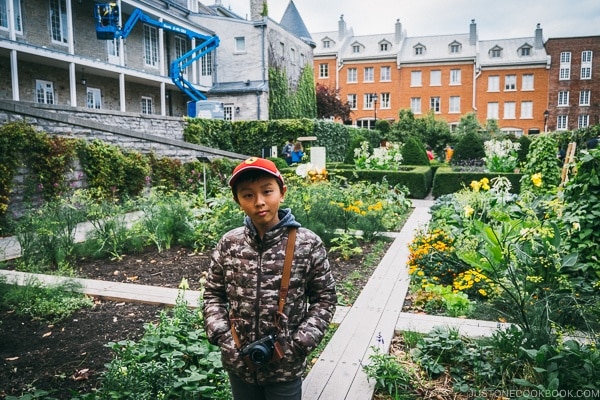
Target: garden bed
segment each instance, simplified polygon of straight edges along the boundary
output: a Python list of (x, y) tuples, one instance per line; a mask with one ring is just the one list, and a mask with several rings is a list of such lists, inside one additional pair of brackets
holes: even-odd
[[(106, 346), (107, 342), (140, 338), (144, 324), (157, 321), (161, 307), (144, 304), (106, 301), (95, 299), (93, 308), (81, 310), (66, 320), (53, 325), (16, 315), (14, 311), (0, 305), (0, 383), (0, 399), (7, 395), (16, 396), (37, 390), (51, 390), (50, 396), (59, 399), (71, 399), (77, 392), (86, 393), (98, 385), (98, 378), (113, 354)], [(192, 290), (199, 290), (199, 278), (209, 265), (209, 254), (193, 252), (184, 248), (172, 248), (163, 252), (149, 251), (140, 254), (126, 255), (120, 260), (79, 260), (76, 269), (80, 277), (95, 279), (176, 288), (185, 276)], [(358, 294), (371, 275), (365, 271), (365, 263), (375, 268), (379, 262), (365, 262), (366, 258), (373, 258), (373, 249), (378, 252), (377, 259), (383, 255), (389, 243), (382, 248), (364, 242), (362, 255), (344, 259), (337, 252), (330, 252), (329, 257), (333, 273), (341, 291), (353, 291)], [(354, 271), (364, 271), (359, 276)], [(341, 297), (348, 302), (348, 296)], [(6, 265), (9, 269), (15, 265)]]

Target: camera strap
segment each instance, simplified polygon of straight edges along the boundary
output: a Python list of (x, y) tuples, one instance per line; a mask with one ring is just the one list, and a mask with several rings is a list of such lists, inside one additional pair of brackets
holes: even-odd
[[(280, 331), (281, 329), (279, 321), (281, 316), (285, 316), (283, 312), (289, 288), (289, 284), (291, 276), (291, 270), (294, 253), (297, 227), (291, 227), (289, 230), (285, 256), (280, 287), (279, 296), (278, 311), (275, 317), (275, 324)], [(241, 343), (235, 327), (235, 322), (230, 319), (232, 337), (237, 348), (241, 349)]]

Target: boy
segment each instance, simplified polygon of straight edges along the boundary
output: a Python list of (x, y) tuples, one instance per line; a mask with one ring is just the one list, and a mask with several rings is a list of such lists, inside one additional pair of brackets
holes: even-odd
[[(282, 176), (272, 161), (253, 157), (241, 163), (235, 168), (229, 181), (234, 199), (246, 214), (244, 226), (232, 230), (223, 236), (212, 253), (211, 262), (204, 293), (203, 311), (206, 331), (210, 342), (220, 346), (224, 369), (228, 371), (234, 400), (256, 399), (267, 400), (301, 400), (302, 382), (301, 378), (306, 366), (306, 357), (321, 341), (334, 313), (337, 300), (334, 281), (328, 263), (326, 249), (318, 236), (295, 221), (290, 209), (279, 209), (287, 189)], [(297, 229), (289, 289), (282, 314), (278, 313), (280, 285), (288, 237), (291, 228)], [(283, 357), (278, 359), (269, 352), (274, 341), (283, 349)], [(264, 353), (259, 353), (258, 363), (248, 361), (248, 349), (260, 349)]]

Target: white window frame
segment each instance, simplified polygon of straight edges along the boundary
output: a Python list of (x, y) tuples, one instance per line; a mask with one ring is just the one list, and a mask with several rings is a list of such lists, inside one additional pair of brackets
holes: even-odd
[(499, 92), (500, 90), (499, 86), (500, 76), (496, 75), (491, 75), (493, 76), (488, 76), (488, 87), (487, 91), (490, 92)]
[(67, 16), (67, 9), (66, 0), (50, 0), (49, 4), (50, 30), (51, 42), (63, 45), (68, 45), (69, 34)]
[(106, 41), (107, 45), (107, 48), (108, 62), (114, 64), (120, 64), (121, 43), (121, 39), (114, 38), (114, 39)]
[(437, 114), (441, 113), (441, 109), (442, 107), (441, 102), (441, 98), (438, 96), (434, 96), (430, 97), (430, 110), (431, 110), (436, 114)]
[(145, 24), (143, 26), (144, 59), (144, 65), (148, 67), (158, 68), (159, 64), (159, 53), (158, 32), (158, 28)]
[(582, 51), (581, 60), (580, 79), (591, 79), (592, 77), (592, 55), (593, 55), (592, 51), (588, 50), (584, 51)]
[(571, 62), (571, 52), (561, 52), (560, 55), (559, 76), (559, 80), (569, 80), (570, 78)]
[(391, 109), (391, 106), (390, 93), (385, 92), (380, 94), (379, 99), (380, 109)]
[[(188, 50), (188, 46), (187, 39), (183, 36), (179, 35), (175, 35), (174, 37), (175, 57), (177, 58), (181, 58)], [(182, 70), (184, 77), (187, 77), (187, 73), (188, 71), (187, 67)]]
[(234, 119), (234, 108), (233, 104), (225, 104), (223, 105), (224, 119), (226, 121), (233, 121)]
[(391, 67), (389, 66), (381, 66), (380, 69), (380, 81), (387, 82), (391, 81)]
[(414, 114), (422, 114), (422, 109), (421, 98), (419, 97), (414, 97), (412, 98), (411, 99), (411, 110), (413, 113)]
[(516, 91), (517, 85), (517, 76), (512, 74), (508, 75), (506, 75), (505, 78), (504, 91)]
[(357, 68), (348, 68), (347, 71), (347, 83), (357, 83), (358, 81), (358, 72)]
[(510, 102), (504, 102), (503, 119), (516, 119), (516, 102), (508, 101)]
[(357, 110), (357, 95), (355, 94), (348, 94), (347, 97), (347, 101), (351, 109), (355, 110), (356, 108)]
[(327, 63), (320, 63), (319, 66), (319, 78), (329, 78), (329, 64)]
[(450, 96), (449, 99), (449, 113), (455, 114), (461, 112), (461, 97), (459, 96)]
[(360, 53), (361, 47), (361, 46), (357, 44), (352, 46), (352, 53), (356, 54)]
[(14, 25), (14, 31), (19, 34), (23, 34), (22, 27), (22, 22), (21, 5), (20, 0), (0, 0), (0, 30), (8, 30), (9, 26), (8, 21), (8, 2), (12, 1), (13, 5), (12, 10), (13, 8)]
[(524, 74), (522, 77), (522, 85), (521, 90), (524, 91), (530, 91), (534, 90), (534, 75), (532, 74)]
[(363, 109), (368, 110), (374, 110), (375, 102), (373, 101), (374, 97), (374, 94), (372, 93), (365, 93), (363, 96), (363, 102), (364, 106)]
[(561, 107), (570, 105), (569, 104), (569, 91), (559, 91), (558, 93), (557, 106)]
[(102, 90), (98, 88), (88, 87), (86, 89), (86, 107), (89, 109), (100, 109), (102, 108), (101, 91)]
[(35, 102), (39, 104), (56, 104), (57, 100), (56, 98), (52, 81), (49, 81), (36, 79), (35, 86)]
[(422, 85), (422, 71), (411, 71), (411, 87), (421, 87)]
[(451, 69), (450, 72), (450, 85), (461, 85), (461, 70), (459, 69)]
[(363, 74), (364, 72), (363, 82), (373, 82), (375, 81), (374, 72), (374, 67), (364, 67)]
[(578, 128), (587, 128), (589, 125), (589, 115), (585, 114), (583, 114), (578, 116)]
[(246, 46), (245, 37), (243, 36), (239, 36), (234, 38), (234, 48), (235, 53), (245, 53), (246, 51)]
[(151, 97), (147, 96), (141, 96), (140, 105), (140, 110), (141, 114), (144, 114), (149, 115), (153, 114), (153, 101)]
[(430, 73), (430, 86), (441, 86), (441, 70), (431, 70)]
[(487, 119), (490, 120), (498, 120), (499, 118), (499, 103), (497, 102), (488, 102), (487, 107)]
[(580, 91), (579, 101), (579, 105), (582, 106), (589, 106), (590, 104), (591, 91), (588, 89), (584, 89)]
[(213, 53), (212, 51), (207, 53), (201, 58), (201, 76), (212, 76), (213, 68)]
[(521, 104), (521, 111), (520, 118), (523, 119), (532, 119), (533, 117), (533, 102), (531, 101), (522, 101)]
[(557, 122), (556, 126), (558, 131), (564, 131), (568, 129), (568, 115), (558, 115), (557, 118)]

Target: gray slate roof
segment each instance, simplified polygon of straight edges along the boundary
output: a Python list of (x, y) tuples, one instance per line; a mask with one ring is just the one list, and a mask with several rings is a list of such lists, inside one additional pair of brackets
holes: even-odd
[(301, 39), (308, 44), (314, 47), (316, 45), (312, 38), (301, 17), (293, 1), (294, 0), (290, 0), (281, 20), (280, 25), (285, 29), (296, 36)]
[[(548, 59), (547, 53), (544, 47), (535, 49), (535, 37), (531, 37), (495, 40), (486, 40), (478, 42), (480, 46), (479, 63), (481, 67), (494, 66), (538, 63), (543, 64), (547, 63)], [(491, 57), (491, 49), (496, 48), (501, 49), (501, 57)], [(530, 47), (530, 56), (522, 56), (520, 50), (524, 46)]]

